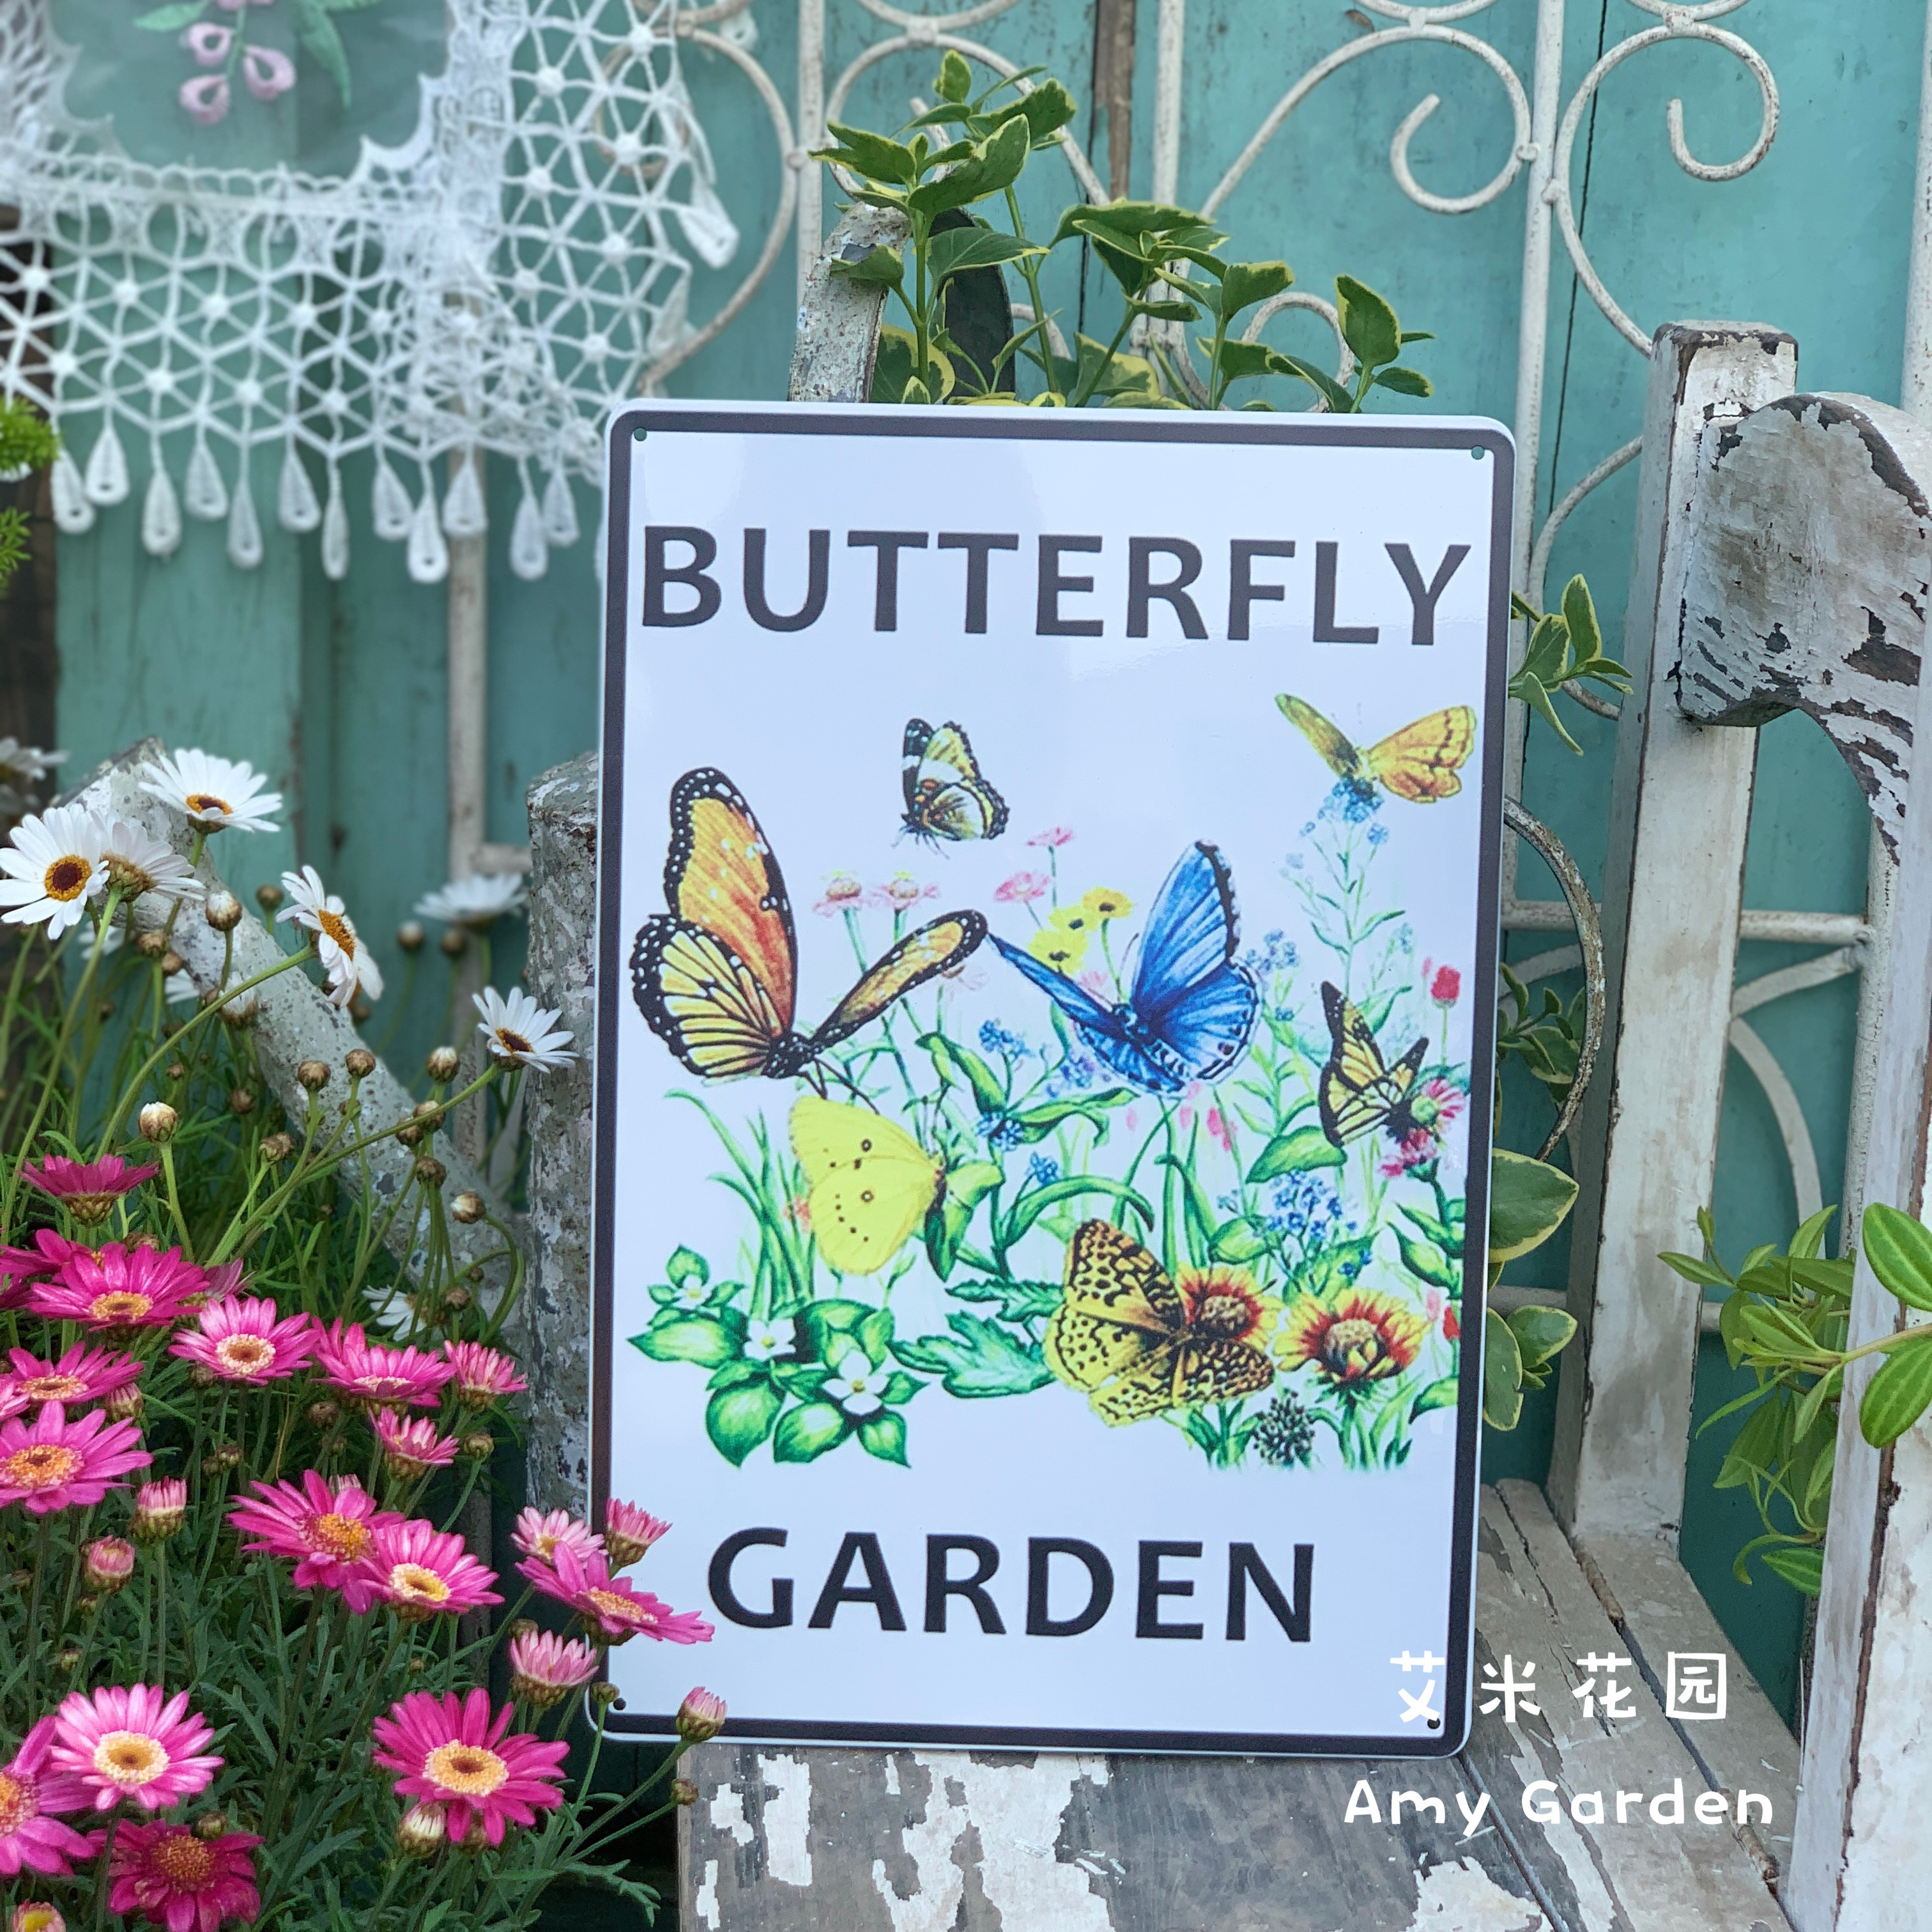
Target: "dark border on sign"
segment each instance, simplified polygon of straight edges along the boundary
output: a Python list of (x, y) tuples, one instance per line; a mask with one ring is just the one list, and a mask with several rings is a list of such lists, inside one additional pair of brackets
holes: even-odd
[[(645, 404), (619, 412), (608, 427), (605, 624), (599, 772), (590, 1441), (592, 1520), (601, 1521), (608, 1498), (613, 1290), (608, 1234), (616, 1187), (602, 1124), (614, 1118), (617, 1061), (614, 1048), (626, 977), (620, 925), (629, 519), (632, 442), (650, 431), (1200, 443), (1485, 450), (1491, 462), (1492, 490), (1488, 661), (1481, 766), (1483, 812), (1472, 986), (1494, 986), (1500, 947), (1500, 887), (1514, 450), (1507, 432), (1492, 422), (1450, 425), (1252, 416), (1124, 416), (1014, 410), (893, 410), (879, 406), (759, 405), (736, 408)], [(722, 1728), (726, 1739), (838, 1744), (1145, 1753), (1168, 1755), (1439, 1759), (1454, 1755), (1468, 1740), (1474, 1630), (1473, 1607), (1480, 1462), (1486, 1242), (1472, 1250), (1466, 1231), (1487, 1226), (1489, 1177), (1486, 1164), (1471, 1161), (1466, 1184), (1466, 1243), (1444, 1731), (1429, 1737), (1189, 1732), (731, 1719)], [(610, 1712), (604, 1730), (620, 1738), (674, 1736), (675, 1714)], [(1490, 1144), (1493, 1083), (1472, 1079), (1468, 1119), (1470, 1148)], [(1472, 1069), (1489, 1066), (1495, 1054), (1495, 1004), (1478, 997), (1474, 1010)]]

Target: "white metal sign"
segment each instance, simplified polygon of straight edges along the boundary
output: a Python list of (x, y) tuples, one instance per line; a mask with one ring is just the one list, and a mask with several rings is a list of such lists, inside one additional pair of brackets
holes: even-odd
[[(650, 404), (613, 424), (600, 890), (595, 1485), (676, 1521), (650, 1558), (650, 1588), (716, 1625), (703, 1674), (729, 1697), (734, 1735), (764, 1738), (1171, 1750), (1448, 1753), (1467, 1726), (1495, 959), (1510, 445), (1489, 422)], [(654, 1644), (615, 1653), (620, 1728), (665, 1732), (685, 1682)]]

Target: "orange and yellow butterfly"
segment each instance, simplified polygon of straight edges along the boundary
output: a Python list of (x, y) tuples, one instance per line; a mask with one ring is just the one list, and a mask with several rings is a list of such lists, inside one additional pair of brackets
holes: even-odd
[(1063, 1301), (1049, 1319), (1043, 1340), (1046, 1361), (1060, 1382), (1089, 1393), (1090, 1406), (1103, 1421), (1115, 1426), (1155, 1417), (1170, 1410), (1245, 1396), (1269, 1385), (1276, 1370), (1264, 1344), (1264, 1330), (1279, 1310), (1245, 1275), (1232, 1269), (1210, 1268), (1177, 1282), (1145, 1248), (1108, 1221), (1093, 1220), (1079, 1225), (1066, 1250)]
[(1469, 706), (1450, 706), (1420, 717), (1365, 749), (1358, 748), (1332, 722), (1304, 700), (1286, 694), (1277, 695), (1276, 703), (1340, 779), (1366, 790), (1378, 781), (1394, 795), (1410, 802), (1427, 804), (1455, 796), (1462, 788), (1458, 772), (1474, 749), (1476, 736), (1476, 715)]
[(976, 911), (949, 912), (908, 935), (867, 970), (821, 1025), (808, 1035), (794, 1030), (798, 955), (791, 910), (776, 858), (744, 797), (722, 772), (707, 767), (685, 773), (674, 786), (670, 806), (671, 837), (664, 877), (669, 913), (649, 917), (638, 932), (629, 962), (634, 998), (649, 1026), (689, 1070), (706, 1078), (795, 1076), (924, 981), (964, 961), (986, 936), (986, 920)]
[(1321, 1124), (1325, 1137), (1337, 1148), (1380, 1127), (1400, 1142), (1418, 1125), (1410, 1096), (1427, 1049), (1427, 1037), (1418, 1038), (1397, 1062), (1388, 1064), (1368, 1021), (1355, 1004), (1332, 983), (1324, 981), (1320, 989), (1331, 1037), (1331, 1052), (1320, 1079), (1318, 1098)]

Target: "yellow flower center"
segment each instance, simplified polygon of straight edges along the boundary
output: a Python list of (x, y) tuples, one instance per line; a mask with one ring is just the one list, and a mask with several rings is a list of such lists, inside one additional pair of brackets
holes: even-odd
[(1213, 1337), (1238, 1340), (1246, 1336), (1256, 1324), (1257, 1312), (1252, 1303), (1245, 1296), (1232, 1293), (1210, 1293), (1199, 1302), (1192, 1325), (1201, 1334)]
[(616, 1593), (593, 1588), (585, 1592), (586, 1600), (607, 1615), (645, 1626), (654, 1624), (657, 1620), (654, 1614), (643, 1610), (634, 1600)]
[(134, 1790), (147, 1785), (168, 1768), (171, 1760), (166, 1749), (154, 1737), (134, 1731), (121, 1730), (106, 1733), (95, 1745), (92, 1760), (94, 1769), (122, 1790)]
[(496, 1036), (499, 1051), (506, 1056), (527, 1054), (532, 1051), (531, 1042), (524, 1036), (506, 1028), (499, 1028)]
[(137, 1322), (147, 1315), (154, 1305), (152, 1298), (134, 1292), (113, 1292), (97, 1297), (89, 1305), (89, 1317), (97, 1322), (110, 1324), (123, 1324)]
[(44, 1904), (28, 1904), (16, 1908), (16, 1915), (13, 1924), (16, 1932), (48, 1932), (48, 1929), (63, 1922), (55, 1906)]
[(312, 1518), (304, 1528), (304, 1538), (311, 1546), (340, 1561), (356, 1561), (365, 1556), (374, 1545), (374, 1536), (362, 1522), (333, 1511)]
[(272, 1345), (263, 1337), (250, 1334), (235, 1334), (225, 1338), (217, 1346), (214, 1353), (224, 1366), (236, 1375), (250, 1376), (261, 1372), (273, 1365), (277, 1354)]
[(16, 1385), (18, 1392), (34, 1403), (58, 1402), (64, 1404), (86, 1396), (88, 1386), (82, 1378), (73, 1376), (50, 1374), (28, 1378)]
[(176, 1888), (194, 1892), (206, 1886), (215, 1872), (215, 1858), (212, 1848), (186, 1830), (165, 1836), (150, 1849), (146, 1863)]
[(0, 1771), (0, 1838), (9, 1836), (36, 1813), (32, 1784), (11, 1774)]
[(1358, 1317), (1337, 1321), (1330, 1328), (1325, 1341), (1324, 1352), (1332, 1358), (1344, 1361), (1359, 1352), (1376, 1348), (1380, 1340), (1374, 1323)]
[(324, 908), (318, 910), (316, 916), (320, 929), (345, 953), (352, 958), (356, 951), (356, 937), (352, 926), (346, 916)]
[(424, 1566), (404, 1562), (393, 1567), (390, 1576), (391, 1587), (406, 1600), (418, 1603), (441, 1604), (451, 1596), (449, 1586), (436, 1572)]
[(232, 813), (233, 808), (228, 801), (216, 795), (206, 793), (193, 793), (187, 796), (185, 802), (188, 809), (191, 814), (226, 816)]
[(70, 854), (56, 859), (46, 868), (44, 878), (44, 887), (47, 897), (63, 902), (70, 902), (82, 894), (93, 875), (94, 867), (86, 858)]
[(85, 1463), (80, 1453), (59, 1444), (36, 1444), (16, 1450), (0, 1462), (0, 1470), (8, 1486), (16, 1490), (38, 1490), (57, 1487), (78, 1474)]
[(486, 1796), (496, 1791), (509, 1777), (509, 1766), (500, 1755), (482, 1746), (452, 1742), (442, 1744), (429, 1754), (424, 1762), (424, 1773), (446, 1791), (466, 1798)]

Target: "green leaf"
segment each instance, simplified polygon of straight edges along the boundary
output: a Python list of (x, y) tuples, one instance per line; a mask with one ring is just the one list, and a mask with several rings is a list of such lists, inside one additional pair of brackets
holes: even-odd
[(1815, 1546), (1785, 1546), (1766, 1551), (1760, 1558), (1766, 1568), (1808, 1596), (1817, 1597), (1822, 1590), (1822, 1550)]
[(1054, 1380), (1039, 1348), (993, 1322), (958, 1312), (946, 1317), (952, 1335), (934, 1335), (895, 1344), (892, 1353), (908, 1368), (941, 1376), (947, 1392), (960, 1397), (992, 1397), (1028, 1393)]
[(782, 1392), (762, 1378), (756, 1383), (718, 1391), (706, 1406), (705, 1420), (706, 1431), (715, 1447), (734, 1466), (741, 1466), (752, 1451), (768, 1438), (784, 1402)]
[(1454, 1407), (1458, 1402), (1460, 1392), (1459, 1378), (1454, 1375), (1439, 1378), (1425, 1387), (1416, 1397), (1408, 1412), (1412, 1420), (1431, 1411)]
[(946, 175), (918, 187), (908, 197), (908, 208), (916, 217), (928, 218), (951, 208), (963, 207), (1011, 185), (1023, 170), (1030, 146), (1029, 129), (1023, 116), (1007, 122)]
[(207, 0), (178, 0), (178, 4), (166, 4), (136, 18), (132, 24), (136, 28), (152, 32), (168, 33), (178, 32), (198, 20), (206, 10)]
[(946, 50), (934, 82), (934, 90), (940, 100), (951, 104), (966, 101), (970, 95), (972, 75), (969, 64), (957, 50)]
[(1238, 1264), (1250, 1262), (1268, 1252), (1268, 1244), (1249, 1217), (1238, 1215), (1222, 1223), (1214, 1233), (1210, 1246), (1214, 1260)]
[(709, 1264), (703, 1257), (686, 1246), (681, 1246), (674, 1250), (666, 1264), (666, 1275), (673, 1286), (680, 1288), (692, 1280), (703, 1286), (710, 1281)]
[(1404, 1264), (1412, 1274), (1430, 1286), (1445, 1289), (1457, 1288), (1462, 1282), (1462, 1270), (1445, 1258), (1432, 1243), (1413, 1239), (1400, 1228), (1394, 1230)]
[[(1817, 1379), (1801, 1400), (1792, 1426), (1793, 1442), (1802, 1442), (1810, 1433), (1826, 1402), (1834, 1400), (1841, 1391), (1843, 1370), (1840, 1366)], [(1828, 1424), (1828, 1432), (1835, 1438), (1835, 1424)]]
[(1373, 368), (1394, 362), (1400, 350), (1401, 332), (1395, 312), (1383, 297), (1353, 278), (1340, 275), (1336, 280), (1336, 303), (1343, 339), (1358, 362)]
[(1528, 640), (1519, 674), (1528, 676), (1549, 686), (1559, 683), (1565, 676), (1570, 662), (1568, 630), (1563, 619), (1548, 615), (1538, 621)]
[(1032, 146), (1035, 148), (1058, 142), (1060, 130), (1074, 120), (1078, 112), (1078, 104), (1068, 89), (1058, 80), (1048, 77), (1023, 96), (1017, 104), (1028, 124)]
[(318, 0), (290, 0), (295, 28), (302, 47), (335, 84), (343, 107), (348, 108), (351, 98), (350, 76), (347, 59), (337, 30)]
[(844, 1299), (825, 1299), (812, 1303), (800, 1312), (797, 1319), (798, 1329), (810, 1358), (835, 1366), (844, 1348), (856, 1345), (857, 1332), (867, 1317), (878, 1312), (867, 1304)]
[(1290, 1173), (1324, 1168), (1340, 1168), (1346, 1164), (1343, 1150), (1334, 1146), (1320, 1128), (1310, 1126), (1290, 1129), (1272, 1138), (1250, 1168), (1246, 1178), (1248, 1183), (1256, 1185)]
[(1602, 655), (1602, 634), (1588, 586), (1582, 574), (1576, 574), (1566, 584), (1561, 605), (1575, 658), (1580, 661), (1594, 660)]
[(976, 225), (943, 231), (933, 236), (928, 258), (934, 288), (954, 276), (974, 270), (996, 267), (1009, 261), (1046, 253), (1042, 248), (1022, 238)]
[(875, 1366), (884, 1363), (895, 1334), (895, 1320), (889, 1307), (869, 1310), (857, 1324), (854, 1332), (855, 1342)]
[(1932, 1401), (1932, 1329), (1927, 1330), (1890, 1352), (1872, 1377), (1859, 1406), (1860, 1427), (1867, 1441), (1876, 1447), (1888, 1447), (1912, 1426)]
[(1728, 1288), (1733, 1286), (1731, 1277), (1711, 1262), (1680, 1252), (1664, 1251), (1657, 1258), (1682, 1277), (1699, 1285)]
[(897, 250), (880, 244), (872, 247), (864, 256), (855, 260), (835, 256), (830, 262), (830, 273), (836, 278), (862, 286), (898, 289), (903, 286), (904, 263)]
[(814, 154), (813, 158), (831, 162), (866, 178), (910, 188), (919, 181), (920, 170), (910, 148), (886, 136), (838, 123), (827, 123), (828, 129), (838, 146)]
[(1920, 1310), (1932, 1310), (1932, 1232), (1913, 1217), (1891, 1207), (1878, 1203), (1865, 1208), (1862, 1224), (1862, 1248), (1880, 1282), (1900, 1300)]
[(1516, 1338), (1507, 1323), (1492, 1310), (1485, 1314), (1483, 1408), (1484, 1422), (1491, 1427), (1504, 1432), (1514, 1430), (1520, 1421), (1522, 1405), (1522, 1362)]
[(744, 1317), (727, 1310), (717, 1316), (701, 1314), (680, 1316), (656, 1324), (630, 1340), (649, 1357), (662, 1361), (684, 1361), (713, 1369), (738, 1354), (745, 1332)]
[(1769, 1361), (1800, 1362), (1810, 1361), (1821, 1352), (1820, 1346), (1803, 1324), (1779, 1306), (1746, 1300), (1741, 1307), (1738, 1322), (1752, 1350)]
[(1016, 1204), (1007, 1217), (1002, 1246), (1011, 1249), (1048, 1210), (1061, 1202), (1099, 1194), (1126, 1206), (1138, 1216), (1144, 1226), (1152, 1226), (1154, 1211), (1142, 1196), (1124, 1184), (1101, 1175), (1067, 1178), (1032, 1191)]
[(837, 1405), (820, 1400), (802, 1405), (788, 1411), (779, 1420), (773, 1438), (773, 1458), (778, 1463), (801, 1463), (812, 1461), (837, 1444), (848, 1434), (849, 1418)]
[(887, 1408), (877, 1412), (860, 1420), (856, 1431), (862, 1448), (874, 1457), (909, 1467), (906, 1452), (907, 1427), (904, 1417)]
[(1420, 372), (1400, 365), (1382, 368), (1372, 377), (1371, 386), (1379, 386), (1404, 395), (1425, 398), (1432, 396), (1433, 388), (1430, 380)]
[(1220, 285), (1218, 313), (1225, 321), (1230, 321), (1242, 310), (1286, 290), (1294, 279), (1286, 262), (1278, 260), (1260, 262), (1228, 264)]
[(1084, 1118), (1094, 1127), (1096, 1144), (1105, 1142), (1108, 1130), (1107, 1112), (1132, 1100), (1132, 1090), (1117, 1088), (1078, 1099), (1048, 1102), (1022, 1110), (1010, 1118), (1020, 1132), (1022, 1144), (1032, 1144), (1072, 1118)]
[(1062, 1301), (1064, 1290), (1058, 1282), (981, 1280), (956, 1283), (950, 1291), (955, 1299), (977, 1304), (999, 1303), (1001, 1319), (1016, 1323), (1049, 1316)]
[(962, 1203), (969, 1209), (974, 1208), (1004, 1180), (1004, 1170), (998, 1163), (984, 1161), (968, 1161), (946, 1170), (946, 1198)]
[(1565, 1310), (1533, 1304), (1513, 1310), (1506, 1320), (1516, 1343), (1526, 1371), (1540, 1370), (1570, 1342), (1576, 1331), (1577, 1322)]
[[(1278, 366), (1278, 353), (1264, 344), (1229, 339), (1222, 340), (1218, 355), (1219, 367), (1229, 381), (1274, 373), (1284, 373)], [(1214, 353), (1212, 338), (1197, 338), (1197, 344), (1204, 353)]]
[(882, 1393), (882, 1400), (890, 1406), (900, 1406), (910, 1401), (928, 1384), (898, 1370), (894, 1370), (890, 1375)]
[(1292, 375), (1311, 385), (1324, 398), (1332, 413), (1346, 414), (1356, 412), (1356, 403), (1350, 392), (1322, 369), (1297, 356), (1282, 352), (1274, 352), (1278, 373)]
[(1577, 1196), (1577, 1184), (1573, 1178), (1553, 1166), (1506, 1149), (1496, 1148), (1492, 1151), (1488, 1258), (1492, 1265), (1508, 1262), (1540, 1246), (1560, 1228)]

